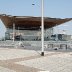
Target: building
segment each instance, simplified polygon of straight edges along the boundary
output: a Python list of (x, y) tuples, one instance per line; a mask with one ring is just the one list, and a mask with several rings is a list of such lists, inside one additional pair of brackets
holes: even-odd
[[(16, 40), (31, 40), (29, 41), (34, 40), (41, 40), (41, 17), (37, 17), (27, 16), (14, 16), (3, 14), (2, 15), (1, 13), (0, 18), (4, 24), (7, 30), (6, 31), (5, 36), (6, 40), (12, 40), (14, 38)], [(69, 21), (72, 20), (72, 18), (67, 18), (63, 19), (57, 18), (44, 17), (44, 36), (45, 40), (49, 40), (50, 39), (52, 34), (53, 34), (53, 27), (64, 23)]]

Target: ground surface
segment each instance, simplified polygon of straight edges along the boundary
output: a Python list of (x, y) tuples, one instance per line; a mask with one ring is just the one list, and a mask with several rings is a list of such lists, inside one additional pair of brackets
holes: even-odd
[(45, 56), (42, 56), (40, 55), (41, 51), (40, 50), (32, 49), (34, 48), (30, 49), (32, 48), (27, 48), (21, 49), (23, 48), (19, 49), (21, 48), (0, 48), (0, 72), (38, 72), (42, 71), (57, 72), (72, 72), (72, 52), (68, 51), (69, 52), (65, 51), (60, 52), (62, 51), (45, 51)]

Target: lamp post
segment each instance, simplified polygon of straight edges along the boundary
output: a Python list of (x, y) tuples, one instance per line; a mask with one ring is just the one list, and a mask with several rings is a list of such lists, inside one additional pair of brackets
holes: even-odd
[(44, 0), (41, 0), (41, 30), (42, 34), (41, 38), (42, 42), (42, 49), (41, 56), (44, 56)]
[(32, 6), (33, 13), (32, 13), (34, 17), (34, 8), (33, 8), (35, 5), (33, 2), (32, 5)]
[[(44, 56), (44, 0), (41, 0), (41, 39), (42, 47), (41, 56)], [(34, 5), (36, 4), (31, 4)]]

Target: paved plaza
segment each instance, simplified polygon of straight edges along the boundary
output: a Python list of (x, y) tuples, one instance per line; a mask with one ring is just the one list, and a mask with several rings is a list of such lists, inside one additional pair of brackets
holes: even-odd
[(38, 50), (31, 48), (0, 48), (0, 72), (72, 72), (72, 52), (70, 51), (50, 51), (46, 50), (45, 52), (45, 56), (42, 56), (40, 55), (41, 51), (40, 49)]

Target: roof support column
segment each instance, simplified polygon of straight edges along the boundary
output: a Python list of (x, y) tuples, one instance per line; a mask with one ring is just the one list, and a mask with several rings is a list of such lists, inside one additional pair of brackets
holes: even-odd
[(13, 22), (13, 43), (15, 40), (15, 24)]
[(59, 34), (58, 29), (58, 25), (56, 25), (57, 32), (56, 33), (56, 41), (58, 41), (58, 32)]

